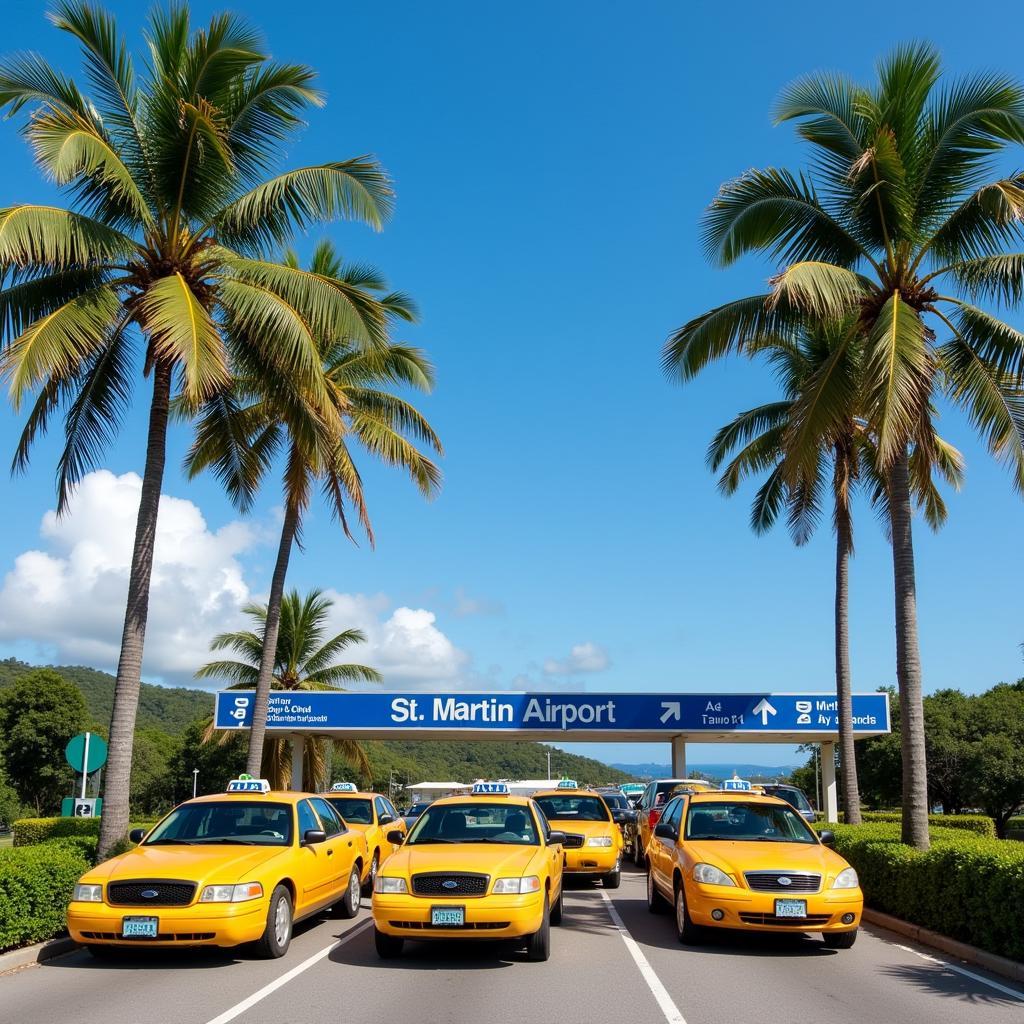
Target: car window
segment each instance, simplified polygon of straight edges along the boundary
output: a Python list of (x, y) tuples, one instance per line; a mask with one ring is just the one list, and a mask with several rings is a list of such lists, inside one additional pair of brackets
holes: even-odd
[(385, 801), (380, 796), (374, 799), (374, 803), (378, 820), (383, 816), (387, 814), (388, 812), (385, 806)]
[[(543, 813), (535, 814), (536, 818), (539, 823), (543, 840), (546, 844), (549, 840), (552, 830), (544, 814)], [(535, 804), (534, 809), (535, 813), (538, 809)]]
[(394, 818), (400, 817), (399, 816), (398, 812), (390, 800), (384, 799), (384, 805), (388, 814), (389, 814)]
[(607, 807), (601, 798), (594, 796), (566, 795), (540, 796), (535, 799), (548, 821), (609, 821), (610, 817)]
[(314, 808), (317, 812), (323, 825), (323, 828), (328, 837), (330, 837), (340, 834), (343, 830), (340, 818), (337, 813), (325, 799), (319, 798), (315, 798), (311, 802)]
[(673, 798), (667, 805), (662, 813), (661, 822), (671, 826), (678, 831), (680, 822), (681, 802), (678, 798)]
[(818, 838), (792, 806), (784, 804), (723, 800), (691, 803), (686, 819), (685, 838), (691, 840), (705, 840), (816, 843)]
[(373, 815), (371, 799), (363, 797), (351, 797), (330, 796), (325, 797), (347, 824), (369, 825), (373, 823)]
[(504, 802), (489, 803), (475, 799), (464, 803), (432, 805), (417, 819), (410, 832), (406, 845), (441, 843), (487, 843), (529, 845), (539, 845), (538, 833), (529, 806)]
[(290, 846), (293, 832), (292, 806), (284, 804), (227, 800), (222, 802), (199, 802), (183, 804), (170, 813), (147, 837), (145, 845), (177, 844), (196, 845), (206, 844)]
[(303, 799), (297, 806), (299, 829), (299, 834), (302, 838), (308, 830), (318, 830), (321, 826), (308, 801)]

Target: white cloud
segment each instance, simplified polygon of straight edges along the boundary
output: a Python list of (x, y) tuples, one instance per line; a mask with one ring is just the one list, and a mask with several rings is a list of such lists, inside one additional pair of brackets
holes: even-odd
[[(102, 469), (87, 475), (74, 495), (68, 514), (59, 520), (53, 512), (45, 513), (40, 528), (43, 549), (22, 552), (0, 587), (0, 640), (15, 644), (20, 652), (34, 646), (42, 658), (88, 664), (111, 671), (117, 663), (141, 481), (136, 474), (117, 475)], [(197, 504), (163, 494), (155, 550), (143, 678), (189, 685), (196, 668), (210, 657), (209, 640), (216, 633), (248, 624), (240, 609), (246, 603), (261, 596), (253, 593), (239, 558), (261, 540), (252, 526), (237, 521), (211, 532)], [(369, 643), (351, 653), (354, 659), (380, 668), (390, 685), (423, 681), (449, 681), (453, 684), (470, 659), (436, 626), (434, 613), (426, 609), (392, 608), (386, 597), (327, 592), (336, 603), (331, 615), (338, 629), (357, 626), (366, 632)]]
[(573, 646), (567, 658), (561, 659), (549, 658), (545, 660), (543, 668), (546, 675), (568, 675), (599, 672), (608, 668), (611, 662), (607, 652), (599, 645), (592, 642), (585, 642)]

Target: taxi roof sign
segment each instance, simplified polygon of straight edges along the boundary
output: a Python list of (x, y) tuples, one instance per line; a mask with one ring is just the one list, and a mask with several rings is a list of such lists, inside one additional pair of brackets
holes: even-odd
[(576, 781), (570, 779), (564, 778), (559, 781), (556, 788), (559, 789), (577, 789), (578, 785)]
[(734, 776), (733, 778), (724, 780), (721, 789), (729, 791), (740, 791), (749, 792), (752, 788), (752, 784), (748, 781)]
[(343, 792), (352, 793), (357, 792), (357, 788), (355, 784), (351, 782), (336, 782), (331, 787), (331, 792)]
[(243, 775), (238, 778), (228, 782), (227, 792), (268, 793), (272, 790), (269, 781), (265, 779), (257, 779), (247, 775)]
[(490, 795), (509, 796), (510, 792), (508, 784), (503, 782), (476, 782), (472, 788), (472, 795)]

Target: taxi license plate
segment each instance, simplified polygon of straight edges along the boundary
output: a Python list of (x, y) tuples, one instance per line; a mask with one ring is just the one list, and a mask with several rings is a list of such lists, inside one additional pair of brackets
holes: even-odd
[(806, 900), (790, 899), (776, 899), (775, 904), (775, 916), (782, 918), (803, 918), (807, 916), (807, 907)]
[(150, 917), (134, 916), (132, 917), (124, 917), (122, 921), (122, 938), (157, 938), (158, 932), (158, 917)]
[(431, 907), (431, 925), (442, 927), (460, 927), (465, 925), (465, 907)]

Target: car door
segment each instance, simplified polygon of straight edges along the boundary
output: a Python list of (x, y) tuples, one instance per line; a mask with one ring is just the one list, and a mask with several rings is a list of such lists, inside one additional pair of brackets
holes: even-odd
[[(672, 887), (671, 882), (676, 841), (681, 817), (682, 799), (676, 796), (667, 804), (656, 827), (650, 846), (650, 855), (651, 869), (658, 887), (664, 892), (670, 892)], [(657, 835), (658, 827), (663, 825), (673, 833), (669, 836)]]
[(354, 858), (354, 852), (352, 835), (334, 809), (325, 799), (317, 797), (310, 801), (320, 820), (328, 840), (322, 845), (326, 848), (325, 865), (327, 872), (326, 892), (332, 898), (345, 892)]
[(308, 830), (320, 830), (324, 827), (307, 798), (296, 804), (299, 848), (296, 852), (295, 862), (296, 902), (296, 917), (303, 916), (326, 900), (330, 870), (327, 843), (305, 844), (302, 839)]
[(391, 802), (387, 798), (379, 797), (378, 818), (381, 826), (382, 838), (382, 859), (386, 856), (398, 849), (398, 845), (387, 842), (387, 834), (393, 831), (401, 831), (404, 835), (408, 829), (404, 820), (398, 813)]
[(562, 888), (564, 861), (564, 852), (560, 844), (550, 844), (550, 838), (552, 830), (546, 818), (537, 805), (531, 804), (535, 820), (538, 824), (539, 831), (543, 844), (543, 853), (547, 860), (547, 866), (551, 883), (551, 903), (557, 900)]

